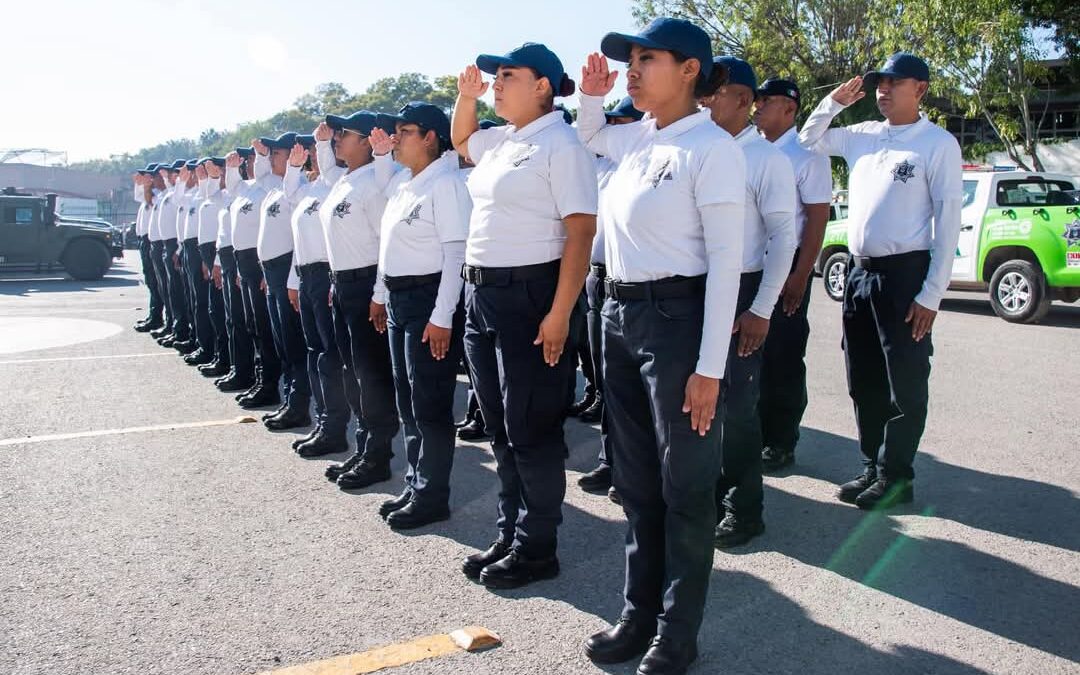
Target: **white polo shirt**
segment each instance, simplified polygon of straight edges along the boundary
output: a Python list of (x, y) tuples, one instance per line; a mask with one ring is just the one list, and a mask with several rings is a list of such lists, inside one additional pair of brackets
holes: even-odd
[(807, 219), (805, 204), (830, 204), (832, 197), (832, 181), (831, 166), (828, 156), (808, 150), (798, 143), (798, 129), (794, 126), (775, 141), (773, 145), (787, 156), (794, 170), (798, 197), (796, 204), (796, 241), (801, 242)]
[(852, 255), (878, 257), (928, 249), (932, 255), (930, 269), (923, 287), (915, 299), (923, 307), (936, 311), (947, 287), (960, 230), (960, 212), (963, 196), (961, 150), (954, 136), (921, 115), (916, 123), (895, 127), (886, 121), (870, 121), (829, 130), (829, 124), (845, 107), (827, 95), (813, 112), (800, 133), (800, 143), (811, 150), (845, 158), (849, 168), (848, 245)]
[(605, 249), (605, 238), (603, 220), (603, 191), (615, 170), (617, 166), (613, 161), (606, 157), (596, 156), (594, 161), (598, 186), (598, 203), (596, 233), (594, 237), (590, 261), (593, 263), (604, 264), (606, 260)]
[(149, 233), (151, 222), (154, 211), (154, 207), (160, 196), (160, 191), (156, 189), (152, 188), (152, 203), (149, 204), (144, 201), (140, 201), (140, 205), (138, 211), (136, 221), (136, 234), (139, 236), (147, 236)]
[[(409, 169), (404, 168), (395, 174), (386, 189), (388, 200), (382, 219), (379, 264), (380, 274), (390, 277), (434, 274), (442, 272), (437, 301), (430, 321), (443, 328), (451, 327), (463, 284), (460, 271), (472, 207), (472, 202), (458, 166), (457, 152), (447, 152), (414, 177)], [(389, 162), (388, 158), (379, 158), (378, 162)]]
[(293, 250), (293, 237), (290, 223), (293, 209), (293, 204), (283, 187), (283, 177), (276, 177), (261, 204), (260, 211), (260, 223), (257, 244), (258, 256), (261, 261), (272, 260)]
[(184, 241), (198, 236), (198, 224), (196, 215), (197, 207), (202, 200), (198, 184), (192, 187), (184, 190), (178, 204), (178, 239)]
[(320, 174), (315, 181), (308, 181), (303, 174), (302, 169), (290, 165), (287, 170), (283, 186), (294, 206), (290, 219), (290, 227), (293, 239), (293, 262), (295, 267), (320, 262), (328, 262), (326, 241), (319, 215), (319, 210), (333, 186)]
[(155, 204), (157, 212), (156, 216), (157, 224), (157, 233), (161, 240), (177, 239), (178, 194), (181, 187), (174, 185), (165, 191), (161, 200)]
[(744, 204), (746, 200), (746, 165), (742, 151), (729, 134), (711, 121), (708, 112), (694, 113), (658, 130), (654, 118), (627, 125), (606, 125), (602, 98), (582, 94), (578, 120), (578, 132), (591, 151), (608, 157), (618, 165), (601, 194), (608, 276), (623, 282), (638, 282), (662, 279), (678, 275), (691, 277), (708, 274), (705, 301), (705, 318), (696, 373), (717, 378), (724, 376), (741, 270)]
[(165, 200), (169, 192), (168, 188), (155, 191), (151, 211), (148, 217), (147, 233), (150, 241), (162, 241), (163, 239), (160, 220)]
[(227, 189), (223, 189), (219, 194), (220, 198), (219, 209), (217, 213), (218, 225), (216, 244), (218, 251), (227, 247), (232, 248), (232, 231), (230, 209), (233, 198), (232, 194)]
[(466, 264), (483, 267), (516, 267), (548, 262), (562, 257), (566, 235), (563, 219), (574, 214), (595, 214), (597, 210), (597, 183), (592, 157), (580, 143), (573, 128), (564, 123), (562, 111), (552, 111), (520, 129), (511, 125), (476, 131), (468, 140), (468, 154), (476, 165), (467, 182), (473, 205), (466, 250)]
[(203, 194), (203, 200), (199, 203), (196, 215), (196, 219), (198, 223), (198, 239), (200, 245), (216, 242), (220, 224), (219, 214), (223, 206), (224, 193), (220, 187), (220, 179), (208, 179), (199, 185)]
[[(280, 183), (280, 178), (268, 173), (252, 181), (239, 181), (230, 191), (234, 197), (229, 209), (232, 231), (231, 238), (234, 249), (238, 251), (256, 248), (259, 236), (261, 204), (275, 183)], [(227, 177), (234, 172), (238, 180), (239, 174), (236, 168), (227, 169)]]
[[(336, 272), (373, 266), (378, 264), (381, 219), (387, 201), (383, 192), (377, 185), (373, 165), (369, 164), (342, 175), (334, 185), (318, 210), (326, 242), (328, 257), (332, 270)], [(375, 301), (384, 302), (384, 297), (376, 297)]]

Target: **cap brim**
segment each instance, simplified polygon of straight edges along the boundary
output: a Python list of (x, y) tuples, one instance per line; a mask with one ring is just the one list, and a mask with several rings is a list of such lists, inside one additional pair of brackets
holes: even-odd
[(864, 88), (875, 89), (879, 80), (883, 77), (889, 77), (896, 80), (907, 79), (916, 79), (911, 76), (898, 73), (894, 71), (869, 71), (863, 77)]
[(401, 123), (409, 123), (404, 117), (380, 113), (376, 114), (376, 126), (385, 130), (389, 133), (396, 131), (396, 124)]
[(516, 68), (527, 67), (523, 64), (515, 61), (504, 56), (500, 56), (487, 54), (480, 54), (476, 60), (476, 66), (483, 72), (494, 75), (497, 74), (499, 66)]
[(607, 57), (619, 62), (629, 62), (633, 44), (650, 49), (661, 49), (671, 51), (670, 47), (640, 36), (617, 33), (612, 32), (604, 36), (601, 43), (601, 52)]
[(327, 125), (332, 129), (336, 130), (340, 130), (344, 127), (345, 117), (334, 115), (327, 115), (325, 119)]

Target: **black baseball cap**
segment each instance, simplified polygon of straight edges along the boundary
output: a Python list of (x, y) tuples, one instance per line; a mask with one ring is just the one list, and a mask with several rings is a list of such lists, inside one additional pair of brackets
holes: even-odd
[(790, 80), (778, 78), (769, 78), (757, 90), (757, 96), (782, 96), (791, 99), (797, 103), (801, 102), (801, 93), (796, 83)]
[(895, 79), (913, 79), (926, 82), (930, 82), (930, 71), (926, 61), (908, 52), (900, 52), (891, 56), (879, 70), (867, 72), (862, 79), (866, 88), (875, 89), (881, 77), (889, 77)]

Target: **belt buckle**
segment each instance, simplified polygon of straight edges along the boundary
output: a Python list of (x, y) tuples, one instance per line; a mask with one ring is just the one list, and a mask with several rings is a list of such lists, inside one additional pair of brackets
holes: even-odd
[(609, 277), (604, 277), (602, 281), (606, 296), (617, 299), (616, 283), (615, 280)]
[(483, 284), (483, 272), (482, 268), (474, 267), (470, 267), (470, 275), (471, 277), (470, 282), (478, 286)]

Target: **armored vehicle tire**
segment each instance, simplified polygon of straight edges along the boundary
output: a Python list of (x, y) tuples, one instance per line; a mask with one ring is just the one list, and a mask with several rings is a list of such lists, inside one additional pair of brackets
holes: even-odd
[(96, 280), (102, 278), (111, 266), (111, 256), (109, 251), (102, 243), (89, 239), (77, 239), (69, 243), (61, 257), (61, 263), (68, 274), (78, 280)]

